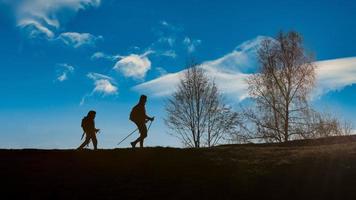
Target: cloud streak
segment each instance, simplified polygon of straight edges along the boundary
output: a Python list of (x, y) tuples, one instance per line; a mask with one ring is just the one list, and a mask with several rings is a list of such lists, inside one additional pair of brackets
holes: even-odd
[(321, 61), (315, 62), (317, 66), (316, 72), (317, 78), (316, 96), (320, 96), (327, 93), (331, 91), (336, 91), (341, 90), (345, 87), (356, 83), (356, 57), (350, 57), (348, 58), (344, 58), (328, 60)]
[(114, 95), (118, 94), (118, 88), (113, 78), (110, 77), (102, 74), (91, 72), (92, 73), (88, 73), (87, 76), (89, 79), (93, 80), (94, 87), (91, 93), (84, 95), (81, 100), (80, 105), (83, 105), (87, 99), (88, 98), (96, 94), (98, 94), (104, 96), (110, 95)]
[[(38, 0), (25, 0), (21, 1), (7, 2), (15, 7), (17, 24), (19, 27), (27, 30), (31, 37), (44, 36), (49, 39), (54, 37), (55, 33), (60, 27), (65, 20), (72, 17), (80, 10), (84, 10), (91, 7), (98, 7), (102, 1), (100, 0)], [(63, 10), (65, 10), (65, 16)]]
[(94, 88), (92, 92), (93, 93), (99, 93), (104, 95), (108, 95), (117, 94), (118, 89), (115, 82), (111, 77), (101, 74), (92, 72), (87, 74), (88, 75), (86, 76), (94, 81)]
[(157, 56), (163, 56), (168, 57), (174, 59), (178, 57), (178, 55), (193, 54), (191, 53), (195, 52), (198, 46), (201, 45), (202, 41), (198, 39), (193, 39), (189, 37), (184, 34), (184, 30), (182, 27), (176, 26), (167, 22), (163, 20), (164, 21), (160, 21), (159, 26), (154, 28), (153, 29), (154, 34), (159, 38), (151, 44), (148, 49), (154, 50)]
[(104, 39), (103, 38), (102, 36), (95, 36), (89, 33), (84, 33), (70, 32), (66, 32), (60, 34), (57, 39), (61, 41), (68, 46), (73, 46), (71, 47), (77, 48), (85, 46), (95, 46), (96, 42)]
[[(247, 41), (237, 47), (236, 49), (220, 58), (214, 60), (203, 62), (200, 67), (205, 71), (210, 78), (214, 80), (223, 93), (234, 99), (242, 100), (247, 97), (247, 92), (246, 90), (247, 86), (244, 80), (248, 77), (248, 72), (256, 67), (256, 52), (261, 41), (268, 37), (263, 36), (259, 36), (254, 39)], [(184, 70), (179, 72), (167, 74), (153, 80), (138, 85), (132, 88), (137, 91), (143, 91), (157, 97), (166, 96), (173, 93), (175, 90), (180, 78), (183, 77)]]
[(123, 58), (123, 56), (117, 55), (109, 55), (102, 52), (96, 52), (91, 56), (91, 60), (105, 59), (106, 60), (112, 61), (116, 61), (120, 58)]
[(185, 37), (183, 41), (183, 43), (185, 46), (188, 52), (188, 53), (192, 53), (195, 52), (195, 51), (198, 45), (199, 46), (201, 44), (201, 40), (197, 39), (192, 39), (188, 37)]
[[(217, 59), (209, 61), (203, 62), (200, 67), (206, 72), (209, 77), (215, 81), (222, 92), (224, 94), (230, 99), (241, 101), (248, 97), (246, 78), (257, 71), (258, 64), (256, 54), (256, 52), (259, 47), (261, 41), (268, 37), (263, 36), (259, 36), (254, 39), (244, 42), (231, 52)], [(340, 90), (349, 85), (356, 83), (356, 57), (345, 58), (315, 62), (316, 68), (316, 87), (312, 97), (321, 96), (331, 91)], [(149, 81), (140, 84), (133, 87), (135, 91), (145, 92), (157, 97), (163, 97), (172, 94), (175, 90), (180, 78), (183, 76), (184, 70), (174, 73), (170, 73)]]
[(56, 80), (60, 82), (62, 82), (68, 79), (69, 74), (72, 74), (73, 73), (75, 68), (71, 65), (65, 63), (63, 64), (58, 64), (56, 65), (62, 69), (58, 70), (58, 75)]
[(79, 11), (100, 6), (102, 0), (22, 0), (18, 1), (5, 1), (4, 3), (14, 9), (16, 24), (29, 38), (34, 39), (40, 38), (50, 41), (60, 41), (69, 46), (76, 48), (86, 45), (90, 45), (93, 46), (98, 39), (102, 39), (102, 36), (97, 36), (87, 33), (82, 33), (70, 32), (60, 33), (60, 30), (63, 30), (63, 25), (75, 15)]

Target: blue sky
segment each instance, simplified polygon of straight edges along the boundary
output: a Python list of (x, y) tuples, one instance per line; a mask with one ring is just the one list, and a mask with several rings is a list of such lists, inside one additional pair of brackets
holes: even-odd
[[(317, 83), (312, 102), (319, 110), (326, 110), (352, 122), (356, 121), (354, 114), (356, 107), (352, 102), (355, 96), (356, 68), (356, 2), (352, 1), (220, 1), (195, 0), (185, 1), (151, 1), (77, 0), (0, 0), (0, 111), (1, 137), (0, 148), (73, 148), (79, 146), (81, 133), (80, 120), (91, 108), (97, 111), (96, 125), (103, 130), (98, 137), (100, 148), (114, 148), (116, 143), (134, 129), (134, 125), (128, 121), (128, 114), (142, 92), (149, 96), (147, 112), (157, 117), (146, 143), (151, 146), (180, 146), (179, 141), (168, 134), (163, 122), (164, 112), (164, 100), (173, 90), (180, 73), (187, 61), (192, 58), (202, 63), (210, 75), (214, 77), (222, 90), (232, 104), (237, 104), (247, 98), (243, 78), (254, 72), (257, 66), (255, 54), (255, 50), (262, 38), (275, 36), (280, 30), (286, 31), (295, 30), (303, 34), (305, 47), (315, 55), (317, 68)], [(122, 146), (128, 146), (128, 142)]]

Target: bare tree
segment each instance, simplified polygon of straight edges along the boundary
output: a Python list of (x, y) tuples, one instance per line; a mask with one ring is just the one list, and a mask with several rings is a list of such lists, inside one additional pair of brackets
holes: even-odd
[(341, 120), (335, 116), (329, 113), (322, 113), (315, 111), (312, 108), (305, 113), (305, 121), (301, 127), (300, 125), (301, 131), (300, 129), (301, 134), (301, 136), (300, 134), (301, 139), (307, 139), (324, 137), (333, 136), (350, 135), (352, 130), (352, 125), (350, 122)]
[(214, 82), (210, 80), (201, 67), (193, 63), (189, 68), (185, 70), (184, 75), (180, 82), (176, 91), (168, 101), (165, 108), (167, 113), (165, 120), (166, 125), (173, 131), (171, 134), (178, 137), (182, 141), (184, 145), (190, 147), (213, 146), (219, 143), (219, 141), (224, 140), (224, 136), (229, 133), (233, 132), (237, 124), (238, 117), (237, 113), (232, 111), (232, 109), (225, 105), (217, 87)]
[(306, 54), (303, 47), (301, 36), (295, 32), (290, 32), (286, 33), (281, 33), (274, 39), (266, 39), (261, 43), (261, 47), (258, 51), (258, 56), (260, 64), (260, 71), (247, 79), (249, 93), (255, 100), (257, 109), (244, 113), (254, 123), (257, 138), (262, 138), (267, 141), (271, 141), (284, 142), (300, 135), (300, 125), (303, 120), (303, 113), (309, 109), (308, 102), (308, 95), (313, 87), (315, 78), (315, 67), (312, 62), (312, 57)]
[[(208, 147), (214, 146), (218, 144), (222, 140), (229, 140), (229, 136), (237, 132), (239, 124), (240, 126), (239, 120), (239, 116), (237, 112), (232, 111), (232, 109), (226, 105), (222, 104), (221, 99), (219, 99), (219, 95), (217, 94), (215, 99), (215, 103), (211, 105), (212, 109), (207, 112), (208, 119), (207, 120), (207, 125), (205, 142)], [(214, 86), (215, 88), (215, 83)]]

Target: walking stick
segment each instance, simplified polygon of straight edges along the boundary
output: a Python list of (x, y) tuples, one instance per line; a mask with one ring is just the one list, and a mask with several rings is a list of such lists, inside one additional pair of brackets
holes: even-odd
[(149, 128), (148, 126), (147, 132), (147, 134), (149, 130), (153, 121), (150, 121)]
[(81, 137), (81, 141), (84, 137), (85, 133), (84, 131)]
[[(130, 133), (130, 134), (120, 141), (117, 145), (119, 145), (134, 133), (139, 129), (137, 127), (135, 130)], [(148, 128), (147, 131), (147, 133), (150, 128), (152, 123), (152, 122), (151, 120)]]
[[(81, 137), (81, 141), (83, 139), (85, 134), (86, 134), (84, 131)], [(95, 133), (97, 134), (101, 132), (101, 131), (100, 130)], [(85, 146), (88, 147), (89, 147), (89, 143)], [(90, 140), (89, 141), (90, 143)]]
[(130, 133), (130, 134), (120, 141), (117, 145), (119, 145), (125, 140), (138, 130), (138, 128), (135, 129), (135, 130)]

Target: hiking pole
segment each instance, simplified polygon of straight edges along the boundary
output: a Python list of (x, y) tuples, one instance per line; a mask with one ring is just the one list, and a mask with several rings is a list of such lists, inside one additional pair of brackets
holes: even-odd
[[(81, 140), (83, 140), (84, 136), (86, 133), (84, 131), (81, 137)], [(101, 132), (102, 131), (100, 130), (95, 133), (97, 134)], [(89, 147), (90, 139), (89, 142), (86, 146), (87, 147)]]
[(135, 129), (135, 130), (130, 133), (130, 134), (120, 141), (117, 145), (119, 145), (125, 140), (138, 130), (138, 128)]
[(85, 133), (84, 131), (81, 137), (81, 141), (82, 140), (85, 134)]
[(149, 126), (147, 130), (147, 134), (149, 130), (153, 121), (154, 120), (151, 120)]
[[(85, 134), (86, 134), (84, 131), (81, 137), (81, 141), (83, 139)], [(97, 134), (101, 132), (102, 131), (100, 130), (95, 133)]]
[[(99, 134), (101, 132), (100, 128), (95, 134)], [(89, 147), (90, 139), (89, 142), (86, 147)], [(83, 134), (84, 134), (84, 133), (83, 132)], [(82, 138), (83, 138), (83, 137), (82, 136)]]
[[(134, 133), (139, 129), (137, 127), (135, 130), (130, 133), (130, 134), (120, 141), (117, 145), (119, 145)], [(147, 131), (147, 133), (150, 128), (152, 123), (152, 122), (151, 120), (148, 128)]]

